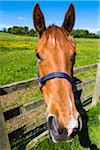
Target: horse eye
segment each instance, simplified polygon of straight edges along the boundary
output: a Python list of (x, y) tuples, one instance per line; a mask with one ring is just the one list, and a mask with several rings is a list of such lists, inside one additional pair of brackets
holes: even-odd
[(74, 61), (74, 57), (71, 57), (70, 60), (72, 63)]
[(70, 61), (73, 62), (75, 61), (75, 57), (76, 53), (73, 53), (75, 54), (71, 56)]
[(38, 59), (41, 59), (41, 57), (39, 53), (37, 52), (36, 51), (36, 55)]

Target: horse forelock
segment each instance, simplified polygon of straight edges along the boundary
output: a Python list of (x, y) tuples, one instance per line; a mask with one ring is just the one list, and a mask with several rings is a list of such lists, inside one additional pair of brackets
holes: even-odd
[(45, 32), (43, 34), (41, 39), (40, 40), (40, 44), (38, 45), (45, 46), (49, 45), (56, 48), (56, 47), (60, 47), (63, 48), (67, 46), (65, 45), (69, 45), (74, 47), (75, 49), (75, 42), (72, 36), (64, 29), (54, 25), (50, 26), (45, 30)]

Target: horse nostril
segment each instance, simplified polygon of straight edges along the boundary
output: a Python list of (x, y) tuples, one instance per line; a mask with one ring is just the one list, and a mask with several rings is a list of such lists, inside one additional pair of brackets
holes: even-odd
[(48, 119), (48, 129), (51, 130), (58, 132), (57, 131), (57, 126), (56, 117), (54, 116), (49, 116)]
[(51, 124), (54, 118), (54, 116), (49, 116), (48, 118), (48, 122)]
[(53, 128), (52, 124), (53, 124), (54, 117), (53, 116), (49, 116), (48, 119), (48, 128), (51, 129)]

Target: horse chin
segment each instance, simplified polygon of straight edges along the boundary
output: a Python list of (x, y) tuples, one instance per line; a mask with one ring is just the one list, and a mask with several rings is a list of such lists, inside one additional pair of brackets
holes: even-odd
[(63, 141), (67, 141), (65, 142), (70, 143), (74, 140), (72, 139), (74, 138), (68, 137), (64, 139), (62, 137), (58, 139), (55, 138), (52, 134), (51, 132), (50, 134), (51, 138), (54, 143), (57, 143)]
[(67, 141), (68, 143), (72, 142), (73, 139), (70, 135), (69, 137), (65, 134), (60, 134), (62, 135), (57, 134), (59, 135), (54, 135), (52, 131), (49, 131), (50, 136), (53, 142), (56, 143), (63, 141)]
[(54, 143), (58, 143), (57, 139), (56, 141), (55, 139), (53, 135), (52, 136), (52, 132), (48, 132), (50, 133), (50, 136), (52, 140)]

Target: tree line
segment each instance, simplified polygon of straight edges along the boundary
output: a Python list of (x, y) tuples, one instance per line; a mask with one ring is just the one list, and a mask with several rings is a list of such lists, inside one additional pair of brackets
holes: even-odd
[[(34, 29), (30, 29), (27, 27), (18, 26), (15, 26), (11, 27), (7, 29), (8, 28), (3, 28), (1, 32), (5, 32), (13, 34), (23, 35), (27, 35), (35, 37), (37, 37), (37, 34), (35, 30)], [(100, 34), (91, 33), (87, 30), (81, 29), (75, 29), (77, 30), (73, 30), (71, 33), (71, 35), (72, 35), (76, 38), (100, 38)]]
[(33, 37), (37, 36), (37, 34), (35, 30), (33, 29), (29, 29), (29, 28), (25, 26), (26, 27), (18, 26), (15, 26), (11, 27), (7, 29), (8, 28), (4, 28), (3, 27), (2, 32), (5, 32), (13, 34), (22, 35), (26, 35), (33, 36)]
[(72, 35), (77, 38), (83, 38), (81, 37), (86, 38), (100, 38), (100, 34), (91, 33), (87, 30), (80, 29), (75, 29), (77, 30), (73, 30), (71, 33), (71, 35)]

